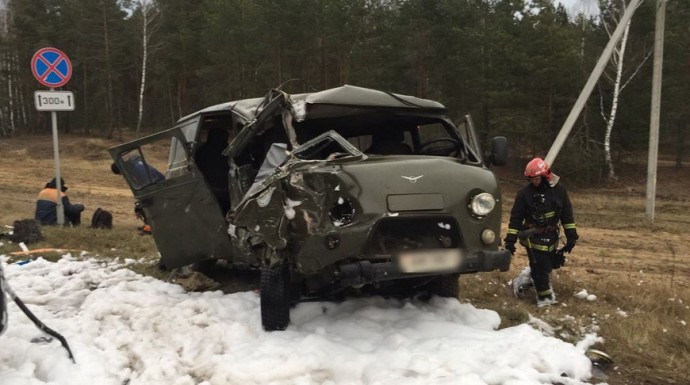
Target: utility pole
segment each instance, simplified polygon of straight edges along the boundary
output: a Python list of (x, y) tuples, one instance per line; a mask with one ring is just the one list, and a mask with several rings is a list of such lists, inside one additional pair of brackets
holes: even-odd
[(545, 159), (546, 162), (552, 167), (555, 160), (571, 130), (578, 118), (584, 106), (605, 68), (612, 54), (614, 48), (621, 38), (626, 26), (631, 19), (641, 0), (631, 0), (626, 10), (612, 36), (595, 66), (587, 81), (554, 142), (551, 147)]
[(654, 221), (657, 172), (659, 133), (661, 92), (662, 80), (663, 54), (665, 19), (665, 6), (666, 0), (657, 0), (655, 35), (655, 41), (651, 106), (649, 146), (647, 177), (646, 202), (646, 209), (645, 211), (647, 220)]

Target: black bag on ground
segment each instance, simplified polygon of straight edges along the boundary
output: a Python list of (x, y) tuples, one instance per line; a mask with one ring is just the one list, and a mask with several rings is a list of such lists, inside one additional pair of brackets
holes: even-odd
[(23, 242), (26, 244), (34, 243), (40, 241), (44, 239), (42, 235), (40, 222), (34, 219), (23, 219), (14, 221), (13, 226), (13, 232), (9, 239), (13, 242), (18, 243)]
[(92, 217), (91, 224), (90, 228), (112, 229), (112, 223), (113, 219), (112, 215), (109, 211), (99, 208), (97, 208)]

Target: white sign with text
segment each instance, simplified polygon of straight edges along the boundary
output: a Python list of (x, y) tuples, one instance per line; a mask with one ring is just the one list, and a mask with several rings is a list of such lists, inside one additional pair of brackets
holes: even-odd
[(34, 98), (37, 111), (74, 111), (75, 109), (74, 97), (72, 91), (34, 91)]

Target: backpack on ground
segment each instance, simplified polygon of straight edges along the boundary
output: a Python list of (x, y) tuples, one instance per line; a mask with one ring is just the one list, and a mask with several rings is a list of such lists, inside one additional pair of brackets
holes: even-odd
[(19, 243), (22, 242), (26, 244), (34, 243), (40, 241), (44, 239), (41, 231), (41, 227), (40, 222), (34, 219), (23, 219), (14, 221), (13, 226), (13, 231), (10, 237), (10, 240), (15, 243)]
[(108, 229), (112, 229), (112, 225), (113, 219), (112, 215), (109, 211), (99, 208), (97, 208), (94, 213), (92, 217), (91, 224), (90, 228)]

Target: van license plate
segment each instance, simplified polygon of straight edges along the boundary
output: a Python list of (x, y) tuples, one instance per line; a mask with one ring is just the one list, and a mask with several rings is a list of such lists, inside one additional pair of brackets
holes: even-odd
[(421, 273), (430, 272), (453, 271), (459, 267), (462, 260), (462, 255), (459, 249), (438, 249), (434, 250), (410, 251), (400, 253), (398, 257), (398, 265), (401, 272), (408, 273)]

